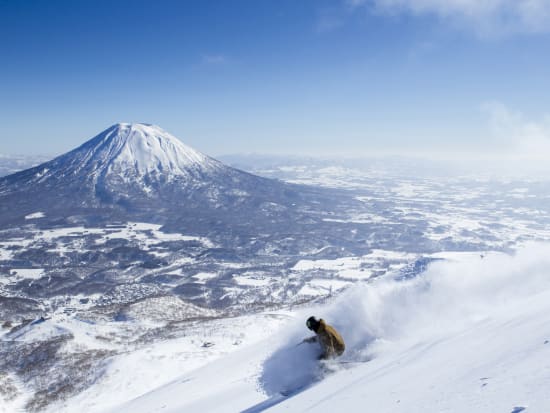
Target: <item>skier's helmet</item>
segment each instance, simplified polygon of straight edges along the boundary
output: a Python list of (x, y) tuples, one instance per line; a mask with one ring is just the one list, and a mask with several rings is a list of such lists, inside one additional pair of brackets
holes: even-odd
[(316, 331), (318, 327), (319, 323), (319, 321), (313, 316), (312, 316), (308, 318), (306, 322), (306, 326), (311, 330)]

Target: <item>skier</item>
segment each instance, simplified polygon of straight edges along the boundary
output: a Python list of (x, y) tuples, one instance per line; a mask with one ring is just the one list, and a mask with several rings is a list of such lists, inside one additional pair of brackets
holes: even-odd
[(341, 336), (333, 327), (329, 325), (322, 319), (316, 319), (313, 315), (306, 320), (306, 325), (310, 330), (314, 331), (316, 335), (305, 339), (302, 341), (308, 343), (319, 342), (321, 349), (321, 353), (318, 358), (319, 360), (323, 360), (337, 357), (343, 354), (345, 347), (344, 341)]

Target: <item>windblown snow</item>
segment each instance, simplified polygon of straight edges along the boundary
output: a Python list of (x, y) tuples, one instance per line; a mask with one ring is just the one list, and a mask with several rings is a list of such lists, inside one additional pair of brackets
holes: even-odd
[[(439, 261), (433, 261), (425, 272), (412, 279), (404, 279), (391, 275), (353, 286), (333, 301), (325, 304), (271, 315), (243, 316), (219, 322), (250, 334), (256, 330), (255, 338), (243, 346), (234, 346), (220, 336), (212, 338), (219, 354), (198, 364), (190, 353), (189, 362), (166, 343), (155, 344), (146, 352), (132, 355), (132, 364), (148, 366), (135, 371), (119, 359), (118, 368), (107, 375), (110, 383), (123, 382), (125, 387), (115, 393), (100, 383), (67, 403), (53, 407), (50, 411), (75, 411), (77, 405), (86, 407), (87, 411), (138, 412), (220, 412), (305, 411), (328, 412), (342, 411), (405, 412), (548, 412), (550, 406), (550, 244), (533, 243), (526, 245), (513, 254), (491, 253), (438, 254)], [(316, 358), (318, 351), (314, 345), (298, 343), (309, 335), (303, 321), (312, 314), (322, 317), (339, 330), (346, 341), (346, 351), (341, 359), (320, 365)], [(165, 383), (157, 387), (146, 385), (152, 376), (159, 383), (160, 366), (147, 362), (147, 353), (156, 353), (162, 349), (166, 360), (176, 359), (180, 370), (179, 376), (172, 369)]]

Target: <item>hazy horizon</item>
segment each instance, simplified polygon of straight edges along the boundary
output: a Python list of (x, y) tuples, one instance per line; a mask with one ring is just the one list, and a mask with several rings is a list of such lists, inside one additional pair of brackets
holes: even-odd
[(291, 154), (311, 156), (343, 156), (402, 155), (432, 158), (550, 160), (550, 116), (547, 42), (550, 38), (550, 0), (513, 1), (335, 0), (278, 1), (194, 2), (97, 1), (92, 4), (62, 0), (50, 3), (36, 1), (0, 3), (0, 51), (4, 61), (0, 71), (0, 154), (58, 155), (74, 148), (116, 122), (143, 122), (157, 124), (197, 150), (213, 156), (240, 153)]

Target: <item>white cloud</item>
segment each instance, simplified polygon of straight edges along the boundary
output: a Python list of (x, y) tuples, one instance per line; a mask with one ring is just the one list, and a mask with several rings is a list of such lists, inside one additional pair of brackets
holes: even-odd
[(216, 55), (203, 55), (202, 57), (202, 61), (204, 64), (213, 65), (219, 65), (227, 63), (228, 61), (227, 57), (223, 55), (219, 54), (214, 54)]
[(542, 119), (535, 121), (528, 118), (520, 112), (512, 110), (500, 102), (490, 102), (482, 105), (482, 111), (487, 114), (488, 118), (490, 131), (494, 139), (494, 144), (503, 150), (507, 151), (517, 159), (534, 160), (550, 160), (550, 115), (543, 116)]
[(316, 24), (315, 29), (318, 33), (330, 32), (340, 27), (344, 24), (344, 19), (341, 15), (337, 13), (332, 11), (322, 10), (319, 14)]
[(492, 36), (497, 35), (519, 33), (535, 33), (550, 32), (550, 0), (348, 0), (347, 4), (352, 8), (367, 7), (376, 12), (389, 13), (409, 13), (415, 15), (433, 15), (441, 19), (460, 25), (464, 25), (482, 35)]

